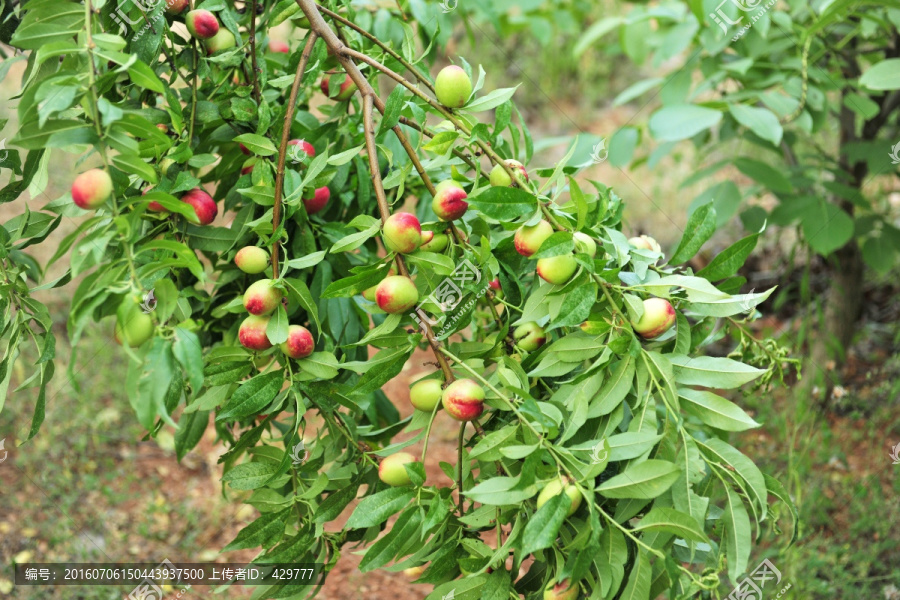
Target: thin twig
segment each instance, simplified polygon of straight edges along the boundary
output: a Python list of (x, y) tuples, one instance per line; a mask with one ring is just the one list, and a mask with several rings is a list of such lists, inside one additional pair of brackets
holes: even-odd
[[(286, 108), (281, 141), (278, 157), (274, 195), (273, 218), (273, 236), (280, 225), (285, 164), (286, 153), (300, 84), (309, 61), (314, 44), (318, 37), (317, 33), (312, 31), (309, 35), (298, 65)], [(273, 271), (273, 277), (277, 279), (279, 270), (278, 265), (280, 243), (275, 239), (272, 249), (271, 260)]]
[(198, 55), (197, 42), (195, 38), (192, 38), (193, 62), (192, 100), (188, 144), (192, 144), (194, 130), (196, 117), (197, 95), (198, 83)]
[(351, 21), (332, 11), (320, 5), (316, 5), (319, 11), (327, 15), (334, 20), (352, 29), (379, 47), (409, 70), (414, 76), (430, 90), (434, 93), (434, 87), (430, 80), (424, 75), (411, 63), (406, 60), (394, 50), (382, 42), (375, 36)]
[(256, 46), (256, 27), (257, 5), (257, 0), (252, 0), (251, 9), (249, 34), (250, 36), (251, 61), (252, 69), (252, 82), (255, 101), (259, 105), (261, 101), (261, 96), (258, 78), (258, 70)]
[(458, 509), (461, 517), (464, 513), (463, 482), (464, 458), (463, 460), (464, 450), (464, 437), (466, 422), (461, 422), (458, 437)]

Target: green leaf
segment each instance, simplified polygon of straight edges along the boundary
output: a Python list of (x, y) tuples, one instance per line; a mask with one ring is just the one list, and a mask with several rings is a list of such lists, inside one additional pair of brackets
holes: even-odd
[(530, 257), (536, 259), (552, 257), (569, 254), (573, 253), (575, 246), (574, 239), (571, 233), (567, 232), (553, 232), (541, 245), (537, 252)]
[(209, 411), (196, 411), (183, 414), (179, 420), (175, 436), (175, 445), (176, 455), (179, 461), (198, 444), (207, 428), (209, 420)]
[(588, 418), (593, 418), (609, 414), (623, 402), (628, 393), (632, 388), (635, 372), (635, 364), (631, 356), (626, 356), (612, 367), (608, 378), (601, 389), (592, 401), (588, 414)]
[[(46, 44), (69, 40), (81, 32), (84, 22), (84, 9), (80, 4), (71, 2), (45, 3), (39, 3), (32, 0), (26, 7), (25, 15), (9, 41), (10, 45), (23, 49), (37, 50)], [(4, 20), (13, 13), (4, 11)]]
[(196, 334), (182, 327), (175, 327), (174, 334), (173, 352), (176, 359), (186, 373), (192, 389), (196, 394), (202, 388), (204, 379), (203, 370), (202, 347)]
[(739, 104), (731, 104), (728, 109), (732, 115), (740, 124), (745, 126), (758, 136), (772, 143), (773, 145), (778, 146), (781, 142), (783, 134), (783, 129), (776, 115), (768, 109), (764, 108)]
[(246, 148), (256, 155), (263, 156), (270, 156), (277, 153), (277, 149), (272, 141), (265, 137), (260, 135), (249, 133), (236, 136), (233, 141), (236, 143), (243, 143)]
[(691, 104), (664, 106), (652, 115), (649, 121), (649, 128), (652, 135), (658, 140), (663, 142), (670, 141), (678, 141), (690, 138), (697, 134), (718, 124), (722, 118), (722, 113), (718, 110)]
[(792, 535), (789, 543), (792, 544), (796, 541), (799, 535), (799, 513), (796, 505), (782, 484), (777, 480), (763, 473), (765, 485), (768, 493), (774, 496), (787, 506), (792, 516)]
[(241, 380), (247, 375), (252, 367), (252, 364), (246, 360), (240, 361), (229, 361), (207, 365), (204, 370), (204, 378), (208, 386), (215, 386), (231, 384)]
[[(363, 144), (329, 157), (326, 164), (333, 166), (340, 166), (347, 163), (360, 153), (360, 152), (365, 146)], [(401, 85), (394, 89), (403, 89)]]
[(283, 510), (264, 514), (242, 529), (232, 541), (222, 549), (222, 552), (251, 548), (269, 548), (275, 545), (283, 536), (285, 530), (286, 518), (290, 513), (291, 508)]
[(364, 230), (346, 236), (338, 241), (331, 247), (330, 252), (333, 253), (346, 252), (355, 250), (368, 240), (380, 232), (381, 228), (381, 222), (376, 222)]
[(517, 504), (533, 496), (537, 491), (533, 485), (520, 488), (520, 477), (508, 477), (502, 476), (484, 480), (463, 494), (476, 502), (489, 505), (510, 505)]
[(471, 198), (471, 202), (476, 209), (488, 217), (501, 221), (510, 221), (525, 215), (534, 213), (538, 206), (536, 197), (522, 189), (510, 187), (491, 187), (476, 196)]
[(113, 164), (118, 168), (128, 173), (136, 175), (145, 181), (152, 184), (158, 183), (158, 178), (155, 169), (150, 165), (142, 160), (139, 156), (128, 154), (119, 154), (112, 158)]
[(272, 345), (278, 345), (286, 341), (288, 337), (289, 323), (286, 311), (283, 304), (279, 303), (274, 312), (270, 318), (266, 328), (266, 334), (269, 341)]
[(625, 167), (631, 162), (640, 137), (640, 133), (638, 129), (633, 127), (623, 127), (614, 133), (609, 142), (608, 157), (610, 164), (616, 167)]
[(767, 491), (764, 476), (752, 460), (730, 445), (717, 438), (711, 438), (705, 442), (696, 441), (702, 454), (709, 460), (730, 466), (738, 475), (746, 481), (750, 489), (749, 494), (760, 511), (760, 520), (765, 518), (767, 511)]
[(286, 265), (292, 269), (305, 269), (319, 264), (324, 258), (326, 254), (325, 250), (311, 253), (299, 258), (297, 258), (287, 261)]
[(609, 498), (626, 498), (649, 499), (656, 498), (669, 489), (678, 477), (680, 472), (678, 466), (670, 462), (656, 459), (650, 459), (643, 462), (627, 467), (624, 472), (609, 479), (597, 488), (600, 493)]
[(776, 193), (789, 193), (793, 191), (793, 186), (783, 173), (783, 171), (763, 162), (745, 157), (740, 157), (734, 160), (734, 165), (744, 174)]
[(439, 155), (443, 155), (449, 152), (460, 135), (458, 131), (444, 131), (437, 134), (426, 144), (422, 146), (423, 150), (429, 151)]
[(564, 522), (571, 505), (571, 500), (566, 493), (560, 493), (553, 497), (541, 506), (527, 522), (522, 535), (521, 547), (518, 553), (522, 556), (526, 556), (534, 552), (551, 546), (557, 538), (560, 528)]
[(824, 200), (820, 200), (816, 204), (814, 209), (805, 211), (802, 217), (801, 224), (805, 239), (814, 250), (823, 256), (827, 256), (836, 250), (844, 246), (852, 238), (854, 230), (854, 223), (852, 218), (840, 208)]
[(552, 321), (547, 329), (549, 331), (562, 327), (572, 327), (580, 324), (587, 320), (591, 310), (597, 300), (598, 288), (596, 284), (592, 282), (591, 283), (577, 287), (566, 294), (560, 309), (560, 316), (556, 319)]
[(223, 475), (222, 480), (224, 482), (230, 483), (232, 488), (236, 490), (251, 490), (256, 489), (264, 484), (270, 477), (274, 473), (278, 470), (279, 465), (272, 462), (251, 462), (237, 465)]
[(242, 384), (228, 400), (216, 418), (216, 422), (231, 419), (238, 419), (258, 414), (260, 410), (272, 402), (280, 390), (284, 382), (284, 373), (277, 371), (258, 375)]
[(654, 506), (652, 510), (643, 517), (638, 525), (634, 527), (633, 531), (664, 531), (675, 534), (682, 539), (699, 542), (709, 542), (708, 538), (700, 524), (691, 516), (671, 508)]
[(396, 85), (385, 102), (385, 110), (378, 129), (376, 133), (376, 137), (391, 129), (398, 124), (405, 101), (406, 89), (403, 85)]
[(454, 272), (456, 265), (450, 257), (440, 254), (419, 250), (411, 254), (406, 255), (406, 259), (411, 263), (416, 264), (420, 269), (424, 267), (428, 272), (432, 272), (437, 275), (450, 275)]
[(745, 572), (748, 564), (751, 546), (751, 535), (749, 515), (739, 495), (728, 485), (724, 486), (727, 495), (726, 504), (721, 517), (724, 526), (723, 535), (729, 578), (732, 583), (737, 583), (738, 578)]
[(284, 280), (289, 290), (291, 296), (295, 296), (300, 305), (305, 311), (310, 320), (315, 324), (317, 329), (321, 331), (321, 325), (319, 319), (317, 305), (311, 293), (306, 284), (303, 280), (294, 278), (285, 278)]
[(308, 357), (298, 361), (298, 365), (306, 372), (319, 379), (332, 379), (338, 375), (338, 368), (339, 364), (334, 354), (327, 352), (315, 352)]
[(164, 85), (150, 67), (140, 61), (136, 61), (127, 69), (132, 82), (141, 87), (161, 94), (165, 92)]
[(897, 258), (898, 247), (888, 239), (888, 236), (883, 234), (870, 237), (863, 243), (862, 254), (865, 262), (882, 276), (887, 274), (893, 267)]
[(577, 58), (596, 42), (608, 33), (613, 31), (625, 22), (625, 18), (621, 16), (614, 16), (612, 17), (607, 17), (596, 22), (589, 27), (581, 36), (575, 44), (572, 51), (574, 57)]
[(358, 484), (353, 484), (342, 488), (329, 494), (316, 510), (315, 519), (316, 523), (323, 523), (335, 520), (352, 501), (356, 498), (359, 488)]
[(679, 397), (685, 400), (684, 409), (697, 416), (701, 421), (710, 426), (725, 431), (742, 431), (761, 426), (735, 404), (726, 399), (711, 392), (686, 388), (679, 388)]
[(346, 529), (358, 529), (372, 527), (382, 523), (405, 507), (415, 495), (415, 491), (411, 488), (393, 487), (363, 498), (352, 513), (345, 526)]
[(401, 514), (393, 526), (387, 533), (368, 548), (358, 567), (361, 572), (366, 572), (381, 567), (393, 559), (404, 546), (408, 544), (409, 540), (419, 537), (419, 530), (423, 514), (418, 509), (413, 508)]
[(693, 357), (672, 354), (668, 356), (674, 367), (676, 382), (683, 385), (697, 385), (714, 388), (731, 389), (739, 387), (761, 376), (765, 371), (728, 358), (703, 356)]
[(202, 226), (188, 225), (186, 229), (187, 236), (190, 236), (190, 245), (192, 249), (214, 252), (224, 252), (230, 249), (234, 245), (237, 240), (239, 232), (224, 227)]
[(627, 583), (625, 588), (619, 598), (619, 600), (650, 600), (651, 570), (651, 566), (645, 552), (639, 550)]
[(691, 214), (680, 242), (670, 260), (670, 264), (678, 264), (685, 263), (697, 253), (706, 241), (710, 240), (716, 229), (716, 211), (711, 203), (702, 206)]
[(895, 90), (900, 89), (900, 59), (896, 58), (890, 58), (877, 63), (867, 70), (860, 78), (859, 82), (861, 86), (874, 90)]
[(743, 265), (756, 246), (760, 233), (754, 233), (740, 240), (718, 254), (702, 269), (695, 274), (712, 282), (728, 278), (736, 274)]
[(621, 461), (636, 458), (640, 456), (655, 446), (662, 436), (650, 431), (642, 431), (640, 432), (627, 432), (613, 435), (608, 438), (609, 450), (609, 461)]
[(640, 81), (630, 86), (616, 96), (612, 104), (613, 107), (619, 106), (639, 97), (648, 91), (663, 84), (666, 80), (660, 77), (656, 77)]
[(482, 97), (474, 99), (464, 106), (462, 110), (469, 112), (480, 112), (492, 109), (508, 101), (514, 94), (519, 85), (513, 88), (502, 88), (494, 90)]

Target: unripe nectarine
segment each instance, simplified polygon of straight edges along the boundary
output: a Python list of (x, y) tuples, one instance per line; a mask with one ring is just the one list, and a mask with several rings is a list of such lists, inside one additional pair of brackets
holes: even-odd
[(74, 203), (82, 209), (95, 209), (102, 205), (111, 195), (113, 190), (113, 186), (112, 181), (108, 173), (102, 169), (92, 169), (78, 175), (75, 179), (71, 189), (71, 193)]
[(485, 394), (484, 390), (478, 383), (471, 379), (457, 379), (444, 390), (442, 396), (442, 403), (444, 408), (450, 416), (459, 421), (471, 421), (476, 419), (483, 413)]

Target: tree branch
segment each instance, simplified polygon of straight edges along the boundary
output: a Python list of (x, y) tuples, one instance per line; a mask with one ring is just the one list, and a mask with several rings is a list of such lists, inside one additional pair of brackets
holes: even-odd
[[(309, 35), (298, 65), (286, 108), (281, 141), (278, 158), (274, 194), (273, 219), (273, 236), (280, 225), (284, 175), (286, 154), (300, 84), (309, 61), (313, 47), (319, 35), (313, 30)], [(273, 278), (278, 278), (278, 262), (280, 243), (276, 239), (272, 247), (271, 262), (273, 270)]]
[(410, 63), (388, 46), (379, 40), (378, 38), (349, 20), (334, 12), (320, 5), (316, 5), (319, 11), (327, 15), (334, 20), (352, 29), (376, 45), (405, 67), (422, 83), (430, 90), (434, 93), (434, 87), (430, 80), (421, 73), (414, 65)]
[(252, 0), (251, 6), (250, 25), (249, 31), (250, 39), (252, 74), (252, 82), (255, 101), (259, 105), (261, 100), (261, 96), (258, 79), (258, 71), (256, 47), (256, 27), (257, 5), (257, 0)]

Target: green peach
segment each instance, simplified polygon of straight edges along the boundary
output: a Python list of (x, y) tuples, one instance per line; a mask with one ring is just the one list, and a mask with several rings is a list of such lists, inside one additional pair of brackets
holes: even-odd
[(597, 247), (596, 242), (587, 234), (580, 232), (575, 232), (573, 236), (575, 244), (576, 252), (586, 254), (592, 258), (595, 256)]
[(517, 252), (523, 256), (530, 257), (539, 250), (544, 241), (553, 234), (553, 228), (548, 221), (542, 220), (532, 226), (524, 225), (518, 228), (514, 236), (514, 245)]
[(410, 402), (416, 409), (427, 412), (432, 412), (435, 407), (440, 403), (443, 393), (442, 382), (436, 379), (426, 379), (417, 382), (410, 388)]
[(262, 248), (254, 246), (247, 246), (240, 249), (236, 254), (234, 260), (237, 267), (242, 271), (249, 274), (258, 274), (262, 272), (267, 268), (269, 261), (269, 255), (267, 251)]
[(466, 201), (467, 193), (460, 187), (449, 185), (437, 190), (432, 202), (432, 208), (436, 215), (443, 221), (451, 221), (459, 219), (467, 212), (468, 204)]
[(207, 49), (210, 54), (230, 49), (236, 47), (236, 41), (234, 36), (231, 32), (224, 28), (220, 28), (217, 33), (210, 38), (206, 40), (205, 44)]
[(301, 359), (311, 355), (315, 348), (315, 341), (309, 330), (302, 326), (298, 325), (290, 325), (288, 331), (288, 337), (286, 341), (280, 344), (280, 348), (285, 355), (295, 359)]
[(248, 312), (254, 315), (269, 315), (276, 309), (283, 297), (283, 292), (274, 286), (274, 281), (270, 279), (262, 279), (255, 282), (248, 287), (243, 297), (243, 305)]
[(436, 252), (438, 253), (443, 251), (449, 246), (449, 237), (447, 234), (439, 232), (427, 232), (432, 234), (429, 240), (424, 241), (425, 233), (423, 230), (423, 243), (420, 247), (421, 250), (429, 252)]
[(115, 338), (117, 342), (133, 347), (140, 346), (154, 335), (155, 327), (150, 315), (143, 312), (139, 306), (130, 298), (125, 298), (117, 309), (117, 317), (115, 327)]
[(239, 327), (238, 338), (240, 343), (245, 347), (251, 350), (261, 351), (272, 347), (272, 345), (267, 336), (266, 331), (269, 320), (267, 316), (250, 315), (243, 321)]
[(417, 458), (411, 454), (406, 452), (398, 452), (384, 458), (379, 465), (379, 477), (382, 482), (392, 486), (405, 486), (410, 484), (411, 480), (406, 470), (405, 465), (418, 462)]
[(76, 205), (83, 209), (95, 209), (102, 205), (111, 196), (113, 189), (113, 183), (108, 173), (102, 169), (92, 169), (78, 175), (74, 181), (71, 190), (72, 199)]
[(557, 285), (561, 285), (569, 281), (575, 273), (578, 267), (575, 257), (572, 255), (562, 255), (558, 256), (538, 259), (537, 266), (537, 272), (540, 277), (549, 283)]
[(658, 242), (652, 237), (645, 235), (640, 235), (642, 236), (629, 238), (628, 241), (631, 245), (637, 248), (649, 250), (661, 253), (661, 248)]
[(376, 302), (381, 309), (390, 314), (401, 313), (406, 311), (414, 306), (418, 300), (418, 292), (415, 285), (410, 278), (402, 276), (389, 276), (377, 285), (375, 293)]
[(513, 336), (516, 341), (516, 346), (522, 350), (529, 352), (535, 351), (545, 344), (547, 337), (545, 330), (537, 322), (525, 322), (514, 330)]
[(565, 579), (558, 583), (552, 582), (544, 589), (543, 596), (543, 600), (576, 600), (579, 593), (579, 587), (576, 585), (571, 585), (569, 580)]
[(563, 492), (567, 495), (571, 503), (566, 516), (570, 516), (577, 510), (581, 503), (582, 497), (576, 486), (570, 483), (567, 479), (557, 478), (547, 483), (541, 491), (537, 499), (537, 508), (540, 509), (547, 501)]
[(460, 108), (465, 105), (473, 89), (471, 80), (467, 73), (460, 67), (455, 65), (451, 65), (442, 69), (439, 73), (435, 81), (435, 93), (438, 101), (443, 105), (450, 108)]
[(193, 37), (203, 40), (209, 39), (215, 36), (218, 32), (220, 28), (219, 23), (215, 16), (209, 10), (200, 9), (190, 11), (185, 18), (185, 22), (188, 30)]
[(476, 419), (483, 413), (485, 394), (484, 390), (478, 383), (471, 379), (457, 379), (445, 388), (442, 395), (442, 403), (444, 408), (450, 416), (459, 421), (471, 421)]
[[(489, 180), (492, 186), (499, 187), (508, 187), (513, 184), (513, 180), (503, 166), (498, 164), (493, 167), (489, 175)], [(513, 159), (509, 159), (504, 162), (515, 173), (517, 185), (521, 185), (528, 181), (528, 176), (527, 171), (522, 163)]]
[(644, 312), (640, 319), (636, 323), (632, 323), (634, 330), (645, 339), (652, 339), (661, 335), (670, 329), (674, 324), (676, 320), (676, 316), (674, 308), (668, 300), (661, 298), (650, 298), (643, 301)]
[(386, 247), (392, 251), (404, 254), (412, 253), (421, 245), (422, 233), (419, 221), (414, 215), (404, 212), (399, 212), (390, 216), (385, 222), (383, 228), (383, 239)]

